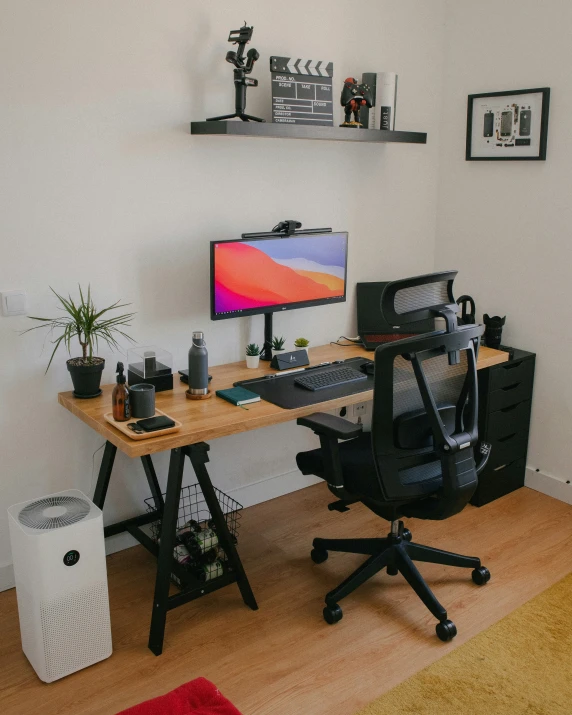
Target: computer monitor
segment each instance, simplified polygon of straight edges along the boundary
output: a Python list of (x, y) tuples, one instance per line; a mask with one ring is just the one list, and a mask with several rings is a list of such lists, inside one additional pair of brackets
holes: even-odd
[(346, 232), (314, 234), (296, 234), (289, 237), (266, 237), (211, 242), (211, 319), (218, 320), (341, 302), (346, 301), (346, 291), (348, 236)]

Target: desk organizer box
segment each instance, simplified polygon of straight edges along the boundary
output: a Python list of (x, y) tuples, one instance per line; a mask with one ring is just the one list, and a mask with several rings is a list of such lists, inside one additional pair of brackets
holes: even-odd
[[(196, 522), (203, 531), (207, 529), (216, 529), (212, 521), (212, 516), (204, 498), (199, 483), (181, 489), (177, 522), (177, 531), (181, 530), (190, 522)], [(225, 493), (214, 487), (214, 490), (225, 518), (227, 526), (235, 544), (238, 542), (238, 532), (243, 506)], [(177, 573), (171, 573), (171, 580), (180, 589), (196, 588), (201, 586), (192, 568), (185, 569), (183, 563), (183, 569), (178, 566)], [(228, 558), (223, 548), (218, 544), (208, 543), (208, 549), (217, 548), (217, 559), (222, 565), (222, 574), (215, 570), (206, 576), (210, 586), (214, 586), (217, 580), (221, 580), (228, 572), (229, 568)], [(151, 537), (158, 545), (160, 541), (161, 522), (157, 521), (150, 524)], [(144, 500), (148, 512), (156, 511), (155, 498), (151, 497)]]

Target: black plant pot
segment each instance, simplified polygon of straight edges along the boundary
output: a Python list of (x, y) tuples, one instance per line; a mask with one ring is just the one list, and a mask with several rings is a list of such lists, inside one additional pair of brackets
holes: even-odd
[(74, 364), (79, 358), (73, 358), (67, 361), (67, 367), (72, 379), (74, 390), (74, 396), (81, 399), (89, 399), (99, 396), (101, 393), (100, 385), (102, 373), (105, 366), (105, 360), (98, 358), (93, 359), (99, 361), (94, 364), (88, 365)]

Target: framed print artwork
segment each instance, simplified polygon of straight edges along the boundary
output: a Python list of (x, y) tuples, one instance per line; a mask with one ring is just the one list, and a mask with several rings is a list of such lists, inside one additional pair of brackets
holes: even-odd
[(468, 95), (466, 151), (466, 160), (546, 160), (550, 88), (532, 89)]

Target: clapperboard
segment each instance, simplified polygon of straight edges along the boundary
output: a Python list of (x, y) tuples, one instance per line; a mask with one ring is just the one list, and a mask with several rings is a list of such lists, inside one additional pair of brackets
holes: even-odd
[(269, 59), (272, 78), (272, 122), (302, 125), (322, 125), (333, 126), (333, 103), (332, 90), (333, 62), (273, 56)]

